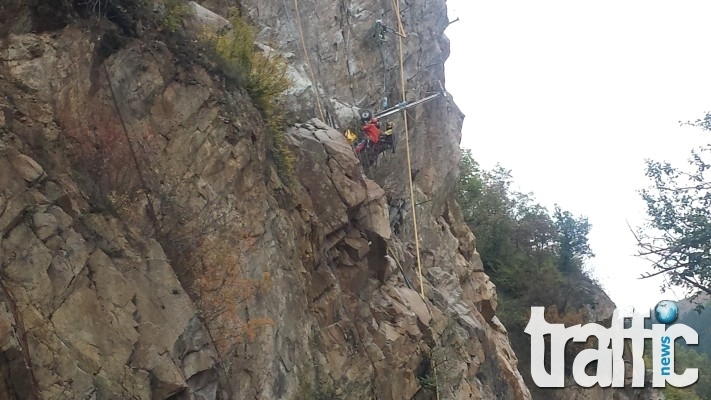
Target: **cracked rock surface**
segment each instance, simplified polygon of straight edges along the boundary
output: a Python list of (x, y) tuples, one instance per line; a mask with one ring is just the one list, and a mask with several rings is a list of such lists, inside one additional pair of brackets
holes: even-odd
[[(0, 399), (38, 399), (435, 399), (432, 363), (437, 363), (439, 395), (447, 399), (531, 399), (504, 328), (498, 319), (496, 289), (484, 271), (472, 236), (453, 197), (462, 117), (451, 98), (443, 97), (408, 112), (412, 169), (407, 168), (401, 116), (393, 121), (400, 141), (395, 154), (383, 155), (367, 176), (341, 133), (361, 108), (377, 109), (383, 97), (400, 102), (396, 37), (380, 46), (371, 41), (374, 19), (396, 24), (392, 3), (368, 0), (299, 2), (243, 1), (242, 11), (257, 28), (259, 45), (269, 45), (286, 56), (294, 83), (286, 100), (299, 121), (284, 131), (284, 139), (294, 156), (295, 185), (286, 185), (276, 171), (269, 132), (245, 91), (228, 83), (198, 51), (196, 56), (185, 43), (170, 43), (149, 29), (129, 36), (113, 21), (77, 17), (63, 2), (9, 0), (0, 6), (0, 291)], [(443, 32), (447, 23), (445, 1), (414, 0), (402, 3), (401, 17), (405, 28), (404, 61), (407, 100), (418, 99), (444, 82), (444, 62), (449, 50)], [(220, 29), (230, 1), (214, 0), (192, 5), (186, 30)], [(418, 274), (407, 173), (412, 175), (423, 277)], [(297, 13), (304, 29), (306, 53), (297, 32)], [(329, 123), (322, 122), (317, 97)]]
[[(1, 348), (5, 395), (13, 393), (16, 398), (167, 398), (188, 388), (193, 377), (202, 372), (212, 372), (213, 398), (216, 378), (214, 352), (201, 327), (193, 326), (197, 311), (187, 294), (174, 290), (182, 287), (156, 240), (139, 240), (116, 219), (82, 212), (86, 205), (76, 192), (55, 191), (57, 187), (68, 187), (50, 178), (43, 181), (27, 180), (21, 169), (14, 167), (6, 148), (0, 156), (0, 170), (5, 172), (0, 185), (7, 206), (0, 216), (0, 262), (2, 273), (0, 325), (3, 339)], [(204, 355), (190, 358), (175, 350), (187, 336), (204, 338), (193, 350)]]

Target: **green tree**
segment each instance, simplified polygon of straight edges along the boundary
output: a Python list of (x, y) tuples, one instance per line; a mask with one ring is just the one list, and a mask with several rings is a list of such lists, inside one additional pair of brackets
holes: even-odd
[(460, 178), (457, 195), (465, 220), (477, 237), (477, 247), (485, 268), (501, 293), (512, 299), (519, 299), (521, 304), (507, 309), (514, 309), (513, 314), (523, 318), (525, 309), (532, 305), (549, 306), (558, 303), (561, 313), (566, 306), (568, 294), (563, 292), (563, 280), (559, 273), (560, 265), (579, 267), (585, 257), (593, 255), (588, 244), (587, 235), (591, 227), (586, 218), (577, 218), (556, 206), (556, 213), (552, 216), (545, 207), (536, 202), (533, 194), (520, 192), (513, 189), (513, 180), (510, 171), (498, 165), (490, 171), (482, 171), (468, 150), (464, 150), (460, 164)]
[(496, 285), (499, 302), (496, 314), (508, 329), (512, 345), (519, 358), (522, 375), (531, 383), (529, 367), (530, 338), (522, 331), (529, 320), (530, 306), (542, 306), (547, 308), (546, 318), (549, 322), (573, 325), (586, 322), (587, 317), (584, 305), (594, 306), (594, 299), (590, 295), (594, 282), (584, 274), (563, 274), (560, 265), (578, 266), (578, 272), (583, 259), (593, 255), (588, 244), (587, 236), (591, 226), (584, 217), (575, 218), (572, 214), (557, 207), (555, 215), (537, 202), (532, 193), (523, 193), (514, 189), (511, 171), (497, 165), (494, 169), (487, 171), (481, 169), (468, 150), (463, 150), (460, 165), (460, 178), (456, 194), (466, 222), (476, 236), (476, 246), (488, 275)]
[(459, 165), (460, 172), (459, 181), (457, 188), (457, 198), (463, 213), (465, 221), (471, 220), (474, 207), (474, 202), (482, 195), (483, 184), (479, 164), (473, 158), (470, 149), (462, 149), (462, 156)]
[(558, 232), (558, 240), (560, 245), (559, 254), (559, 268), (564, 272), (579, 271), (582, 267), (583, 262), (586, 258), (595, 256), (594, 255), (589, 245), (587, 236), (590, 232), (591, 226), (585, 217), (576, 218), (568, 211), (561, 210), (559, 206), (555, 205), (554, 219)]
[(513, 234), (512, 240), (516, 243), (518, 249), (527, 252), (529, 256), (534, 256), (538, 258), (554, 256), (556, 251), (558, 236), (556, 228), (547, 209), (536, 202), (531, 194), (516, 193), (514, 201), (514, 217), (517, 222), (517, 228)]
[[(711, 166), (707, 160), (711, 148), (711, 144), (692, 150), (688, 170), (674, 168), (670, 163), (647, 160), (646, 176), (652, 180), (652, 186), (640, 192), (647, 205), (647, 213), (650, 218), (646, 225), (635, 233), (639, 248), (638, 255), (652, 262), (655, 272), (644, 274), (644, 278), (664, 274), (668, 279), (662, 288), (663, 290), (672, 285), (679, 285), (696, 294), (703, 292), (711, 294), (711, 180), (709, 174)], [(707, 113), (704, 118), (687, 124), (698, 127), (705, 131), (711, 131), (711, 114)]]
[(504, 266), (513, 264), (513, 251), (512, 234), (514, 221), (511, 213), (513, 205), (509, 196), (511, 181), (510, 172), (498, 166), (492, 171), (483, 172), (481, 176), (483, 186), (480, 195), (471, 199), (472, 207), (467, 212), (470, 216), (468, 223), (478, 237), (477, 247), (481, 254), (484, 265), (491, 270), (497, 270)]

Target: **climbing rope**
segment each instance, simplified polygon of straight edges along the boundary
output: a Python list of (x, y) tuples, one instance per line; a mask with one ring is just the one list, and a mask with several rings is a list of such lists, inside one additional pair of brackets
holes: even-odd
[[(412, 177), (412, 168), (410, 152), (408, 122), (407, 112), (403, 112), (403, 116), (408, 170), (407, 171), (409, 186), (409, 190), (411, 209), (413, 221), (413, 227), (419, 283), (420, 283), (420, 294), (422, 299), (431, 315), (425, 296), (419, 242), (419, 236), (418, 232), (414, 193)], [(402, 101), (406, 101), (406, 96), (404, 70), (403, 46), (402, 39), (406, 37), (402, 23), (400, 13), (400, 7), (399, 0), (392, 0), (393, 8), (397, 18), (397, 29), (399, 57), (400, 80)], [(435, 383), (436, 400), (440, 400), (439, 386), (435, 359), (431, 361)]]
[(296, 13), (296, 19), (302, 46), (303, 50), (303, 57), (306, 64), (309, 70), (310, 77), (312, 82), (314, 86), (315, 97), (320, 116), (320, 119), (326, 123), (328, 123), (324, 116), (324, 114), (319, 97), (320, 97), (318, 86), (310, 61), (308, 51), (305, 42), (301, 21), (301, 17), (298, 4), (298, 0), (294, 0), (294, 6)]
[(380, 52), (383, 69), (383, 80), (382, 87), (381, 96), (385, 97), (387, 92), (387, 67), (385, 59), (383, 42), (381, 40), (378, 44), (378, 45)]
[(406, 285), (409, 289), (414, 290), (415, 290), (410, 280), (405, 273), (404, 269), (398, 260), (396, 255), (388, 245), (386, 250), (388, 255), (394, 260), (401, 274)]
[(346, 0), (342, 0), (342, 5), (345, 12), (346, 20), (346, 22), (352, 35), (357, 39), (355, 40), (361, 41), (362, 39), (356, 34), (350, 21), (351, 14), (349, 8), (346, 4)]
[[(411, 209), (413, 221), (414, 236), (420, 288), (420, 294), (424, 300), (425, 297), (422, 270), (419, 245), (419, 238), (416, 215), (412, 174), (408, 172), (408, 178)], [(393, 0), (393, 4), (397, 18), (398, 28), (397, 28), (401, 35), (398, 35), (399, 61), (401, 90), (402, 102), (406, 101), (406, 97), (404, 71), (404, 61), (402, 45), (402, 39), (405, 35), (400, 16), (399, 5), (399, 0)], [(404, 130), (406, 142), (406, 151), (408, 171), (412, 170), (412, 166), (411, 159), (409, 141), (409, 133), (407, 113), (403, 113)]]

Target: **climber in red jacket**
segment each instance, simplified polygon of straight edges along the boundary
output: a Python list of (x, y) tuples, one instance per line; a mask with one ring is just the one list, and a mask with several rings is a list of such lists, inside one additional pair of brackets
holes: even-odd
[(365, 148), (368, 141), (374, 145), (378, 143), (381, 134), (378, 119), (374, 117), (367, 123), (362, 126), (361, 129), (367, 137), (363, 140), (356, 146), (355, 151), (358, 153), (362, 152)]

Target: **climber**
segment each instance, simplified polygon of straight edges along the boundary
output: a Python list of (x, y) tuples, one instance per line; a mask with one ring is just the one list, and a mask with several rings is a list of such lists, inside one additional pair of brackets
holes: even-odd
[(378, 19), (375, 24), (376, 30), (376, 34), (377, 34), (380, 41), (387, 41), (386, 33), (388, 32), (389, 28), (382, 23), (382, 20)]
[(392, 134), (393, 127), (393, 123), (392, 121), (388, 121), (386, 124), (386, 130), (382, 133), (386, 136), (391, 136)]
[(360, 128), (364, 133), (366, 137), (357, 145), (355, 149), (356, 153), (361, 153), (366, 147), (368, 143), (372, 143), (372, 145), (377, 145), (381, 134), (379, 122), (377, 118), (371, 118), (366, 124), (363, 119), (364, 125)]
[(395, 151), (393, 139), (393, 122), (389, 120), (386, 124), (386, 128), (383, 132), (383, 135), (380, 141), (383, 145), (382, 147), (382, 151), (385, 151), (389, 146), (394, 154)]

